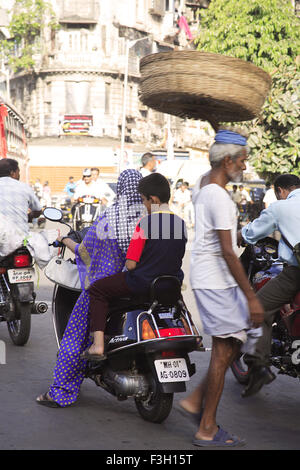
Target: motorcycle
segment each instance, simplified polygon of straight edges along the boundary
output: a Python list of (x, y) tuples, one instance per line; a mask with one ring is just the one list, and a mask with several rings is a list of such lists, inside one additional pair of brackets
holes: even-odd
[[(285, 305), (276, 313), (272, 327), (272, 338), (270, 360), (270, 364), (279, 370), (278, 374), (283, 374), (300, 379), (300, 291), (290, 305)], [(254, 245), (247, 245), (241, 257), (241, 261), (248, 275), (248, 278), (255, 291), (259, 290), (271, 279), (279, 274), (283, 268), (283, 264), (278, 258), (278, 242), (274, 239), (270, 237), (266, 237), (258, 242)], [(247, 385), (249, 378), (248, 368), (243, 359), (243, 354), (238, 359), (233, 362), (231, 369), (238, 382), (244, 385)]]
[(77, 203), (73, 207), (72, 211), (73, 215), (73, 229), (76, 231), (80, 231), (82, 228), (91, 226), (98, 217), (102, 209), (102, 207), (100, 199), (93, 196), (83, 196), (78, 198)]
[(42, 314), (47, 311), (48, 305), (44, 302), (36, 302), (36, 294), (34, 291), (34, 281), (35, 271), (33, 266), (34, 260), (26, 247), (20, 247), (0, 260), (0, 322), (6, 321), (10, 337), (13, 343), (20, 346), (25, 345), (29, 339), (31, 327), (31, 314)]
[[(137, 297), (116, 299), (110, 303), (105, 336), (106, 360), (99, 362), (87, 361), (85, 377), (94, 381), (96, 385), (102, 388), (120, 400), (126, 400), (129, 396), (134, 398), (136, 407), (142, 418), (149, 422), (160, 423), (166, 419), (171, 411), (174, 393), (186, 391), (186, 383), (195, 372), (195, 365), (190, 361), (189, 354), (193, 351), (207, 351), (202, 345), (202, 339), (181, 296), (181, 286), (177, 278), (170, 276), (161, 276), (153, 281), (147, 298)], [(69, 318), (80, 292), (56, 284), (54, 288), (52, 307), (54, 329), (58, 347), (59, 348)], [(48, 210), (44, 211), (45, 216), (51, 220), (62, 221), (51, 209), (51, 214)]]

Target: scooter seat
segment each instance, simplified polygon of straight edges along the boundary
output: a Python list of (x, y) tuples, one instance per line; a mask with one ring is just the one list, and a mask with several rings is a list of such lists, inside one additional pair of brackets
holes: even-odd
[(130, 297), (126, 297), (118, 298), (114, 299), (109, 302), (109, 312), (112, 313), (116, 311), (120, 311), (121, 310), (125, 312), (127, 310), (131, 309), (131, 310), (140, 308), (144, 308), (147, 303), (149, 306), (149, 298), (146, 296), (134, 296)]

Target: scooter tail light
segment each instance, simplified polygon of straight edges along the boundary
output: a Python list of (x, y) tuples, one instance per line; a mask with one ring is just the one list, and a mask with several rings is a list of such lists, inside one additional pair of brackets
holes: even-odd
[(14, 267), (25, 267), (30, 266), (30, 257), (28, 254), (24, 254), (22, 255), (18, 255), (14, 256)]
[(6, 272), (6, 268), (4, 267), (0, 267), (0, 274), (5, 274)]
[(142, 322), (142, 339), (145, 340), (154, 339), (157, 337), (150, 324), (147, 319)]
[(168, 328), (164, 329), (160, 329), (159, 332), (161, 337), (168, 337), (179, 336), (187, 334), (184, 328)]

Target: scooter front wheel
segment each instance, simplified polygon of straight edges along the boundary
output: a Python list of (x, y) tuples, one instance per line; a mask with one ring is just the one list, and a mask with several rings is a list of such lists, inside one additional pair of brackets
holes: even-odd
[(173, 393), (163, 393), (159, 388), (157, 381), (158, 380), (151, 376), (150, 383), (150, 388), (149, 393), (147, 397), (142, 399), (138, 398), (135, 399), (136, 408), (143, 419), (150, 422), (157, 423), (161, 423), (167, 418), (171, 411), (173, 402)]

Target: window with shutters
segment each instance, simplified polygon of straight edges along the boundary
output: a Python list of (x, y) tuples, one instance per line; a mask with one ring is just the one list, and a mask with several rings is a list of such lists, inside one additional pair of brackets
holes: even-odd
[(60, 6), (59, 23), (97, 23), (99, 18), (99, 4), (97, 0), (60, 0)]

